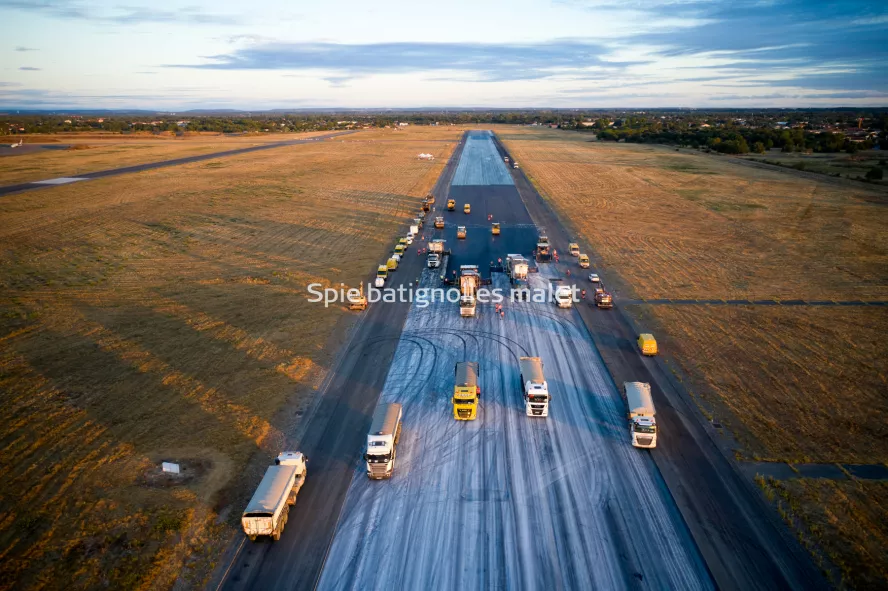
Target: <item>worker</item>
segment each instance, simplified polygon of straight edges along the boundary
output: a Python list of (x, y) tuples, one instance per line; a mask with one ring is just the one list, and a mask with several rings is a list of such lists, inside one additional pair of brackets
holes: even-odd
[(567, 277), (570, 277), (571, 275), (571, 271), (568, 269), (566, 272)]
[(585, 301), (586, 297), (586, 291), (584, 288), (581, 292), (581, 296)]

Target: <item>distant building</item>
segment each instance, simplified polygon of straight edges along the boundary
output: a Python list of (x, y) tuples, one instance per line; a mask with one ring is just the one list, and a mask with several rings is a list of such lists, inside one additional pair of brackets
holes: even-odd
[(405, 122), (399, 122), (396, 124), (400, 127), (405, 127), (409, 126), (409, 123)]

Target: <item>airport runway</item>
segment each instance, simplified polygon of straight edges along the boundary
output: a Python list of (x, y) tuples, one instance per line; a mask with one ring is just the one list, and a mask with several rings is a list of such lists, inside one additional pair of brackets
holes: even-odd
[[(713, 588), (709, 574), (649, 453), (629, 445), (623, 402), (576, 311), (556, 309), (551, 303), (505, 303), (505, 318), (494, 314), (492, 304), (480, 306), (477, 318), (461, 318), (456, 304), (436, 302), (425, 308), (412, 305), (382, 392), (382, 400), (404, 404), (404, 425), (394, 477), (388, 481), (368, 481), (356, 449), (353, 477), (318, 589), (556, 589)], [(514, 251), (530, 256), (537, 234), (501, 159), (484, 156), (495, 149), (487, 133), (471, 132), (450, 191), (458, 210), (445, 214), (447, 225), (442, 233), (454, 249), (452, 264), (480, 264), (484, 276), (490, 260)], [(517, 359), (521, 355), (542, 356), (552, 398), (549, 418), (526, 417), (521, 401)], [(464, 360), (479, 361), (482, 395), (479, 419), (471, 423), (453, 420), (451, 401), (454, 363)], [(555, 271), (545, 264), (531, 279), (532, 287), (545, 287)], [(492, 238), (487, 215), (503, 223), (503, 235)], [(426, 270), (422, 287), (439, 287), (438, 273)], [(466, 241), (455, 241), (455, 226), (465, 224), (470, 229)], [(493, 286), (509, 291), (506, 277), (497, 272)], [(461, 212), (464, 201), (472, 204), (470, 216)]]
[(90, 180), (109, 176), (113, 176), (178, 165), (243, 154), (258, 151), (318, 141), (342, 135), (353, 133), (353, 131), (344, 131), (302, 139), (257, 145), (208, 154), (204, 154), (157, 162), (143, 164), (107, 170), (81, 174), (70, 177), (62, 177), (12, 185), (0, 186), (0, 196), (13, 193)]

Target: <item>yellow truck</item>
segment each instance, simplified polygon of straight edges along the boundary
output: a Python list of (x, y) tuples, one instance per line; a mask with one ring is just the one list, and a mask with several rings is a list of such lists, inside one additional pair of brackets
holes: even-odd
[(379, 288), (383, 287), (386, 280), (388, 276), (388, 269), (387, 265), (379, 265), (377, 271), (375, 282), (375, 287)]
[(386, 264), (388, 271), (393, 271), (397, 269), (398, 267), (398, 259), (394, 257), (390, 257), (392, 258), (389, 258)]
[(658, 345), (653, 335), (649, 333), (643, 333), (639, 335), (637, 342), (640, 350), (643, 355), (653, 356), (658, 354)]
[(400, 244), (399, 244), (395, 246), (394, 253), (400, 256), (403, 255), (406, 250), (406, 245)]
[(585, 269), (590, 267), (590, 261), (588, 255), (584, 254), (579, 254), (578, 261), (578, 263), (580, 267)]
[(500, 235), (501, 230), (500, 229), (500, 223), (493, 223), (492, 226), (492, 235)]
[(455, 380), (453, 400), (453, 411), (455, 420), (475, 420), (477, 416), (477, 408), (480, 395), (480, 388), (478, 383), (479, 367), (477, 362), (458, 362), (455, 366)]
[(471, 210), (471, 208), (470, 204), (466, 203), (463, 209), (465, 214), (470, 214)]
[(435, 218), (434, 225), (435, 229), (443, 229), (444, 227), (444, 218), (439, 216)]
[(447, 207), (448, 211), (454, 211), (455, 209), (455, 200), (450, 198), (447, 202)]
[(579, 245), (576, 243), (570, 243), (568, 247), (569, 253), (573, 256), (579, 256), (580, 252)]
[(465, 226), (458, 226), (457, 233), (457, 238), (460, 239), (465, 239), (466, 237), (467, 231)]
[[(347, 293), (347, 297), (349, 304), (349, 310), (358, 310), (362, 311), (367, 309), (367, 299), (363, 292), (363, 283), (361, 283), (358, 289), (350, 289)], [(355, 293), (356, 290), (359, 293)]]

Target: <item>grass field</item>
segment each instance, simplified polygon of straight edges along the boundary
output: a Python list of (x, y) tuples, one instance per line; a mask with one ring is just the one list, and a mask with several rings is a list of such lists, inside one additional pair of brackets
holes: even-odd
[[(180, 574), (185, 587), (199, 587), (235, 528), (232, 524), (256, 483), (242, 479), (246, 465), (267, 464), (302, 411), (309, 405), (353, 312), (306, 303), (306, 283), (354, 285), (372, 273), (437, 177), (455, 143), (327, 141), (7, 196), (0, 200), (0, 457), (4, 481), (0, 496), (0, 589), (47, 588), (169, 588)], [(157, 469), (161, 460), (179, 461), (187, 469), (179, 480), (164, 478)], [(419, 151), (435, 153), (435, 163), (416, 160)]]
[[(318, 135), (327, 132), (309, 132), (300, 134), (252, 134), (240, 136), (229, 136), (205, 134), (176, 137), (169, 135), (62, 134), (25, 136), (26, 147), (31, 144), (43, 144), (47, 146), (69, 146), (61, 149), (46, 149), (24, 153), (14, 152), (0, 157), (0, 186), (81, 174), (109, 169), (241, 148), (272, 142), (279, 142)], [(4, 143), (17, 138), (5, 138)]]
[[(503, 134), (506, 145), (547, 199), (595, 250), (594, 265), (619, 297), (647, 298), (888, 300), (888, 203), (882, 191), (836, 185), (777, 170), (764, 170), (734, 164), (730, 158), (675, 151), (667, 147), (595, 143), (576, 133), (516, 128)], [(880, 308), (808, 308), (671, 306), (634, 306), (629, 311), (644, 326), (654, 327), (667, 355), (675, 359), (689, 380), (688, 388), (706, 412), (724, 423), (742, 445), (740, 456), (767, 460), (878, 463), (888, 461), (888, 429), (882, 419), (888, 410), (885, 394), (888, 365), (881, 340), (888, 329), (888, 311)], [(828, 545), (843, 556), (843, 564), (861, 564), (871, 556), (837, 538), (843, 531), (821, 523), (823, 517), (800, 506), (802, 522), (834, 539)], [(878, 569), (888, 569), (888, 557), (882, 552)]]
[[(883, 168), (883, 176), (888, 177), (888, 154), (882, 151), (866, 150), (855, 154), (839, 153), (815, 153), (809, 154), (797, 153), (784, 153), (776, 149), (769, 151), (765, 154), (751, 154), (743, 158), (754, 161), (772, 163), (801, 170), (853, 179), (864, 178), (868, 171), (874, 167)], [(876, 183), (883, 186), (888, 186), (888, 178)]]

